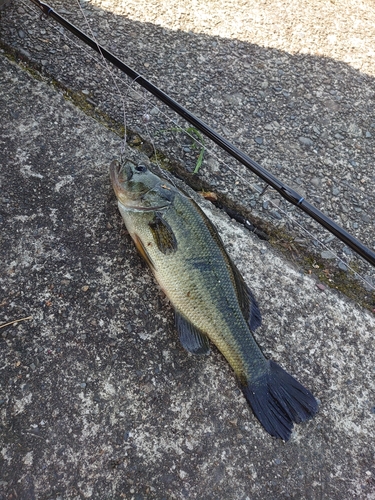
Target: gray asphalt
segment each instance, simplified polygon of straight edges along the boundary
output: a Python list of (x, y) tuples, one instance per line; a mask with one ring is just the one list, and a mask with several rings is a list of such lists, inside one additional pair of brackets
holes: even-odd
[[(0, 106), (4, 119), (0, 121), (1, 203), (1, 325), (22, 318), (32, 318), (0, 329), (1, 499), (120, 499), (163, 498), (246, 499), (283, 498), (314, 499), (375, 499), (374, 443), (375, 439), (374, 316), (338, 292), (328, 288), (217, 209), (192, 193), (218, 228), (228, 250), (259, 301), (264, 319), (256, 339), (266, 353), (306, 385), (320, 401), (320, 413), (309, 423), (297, 426), (289, 444), (268, 437), (251, 413), (226, 362), (215, 349), (210, 357), (198, 358), (186, 353), (179, 345), (170, 306), (141, 261), (123, 227), (108, 176), (108, 164), (118, 156), (120, 138), (66, 100), (59, 89), (6, 58), (2, 52), (0, 60)], [(6, 11), (10, 23), (1, 26), (5, 41), (18, 40), (12, 45), (31, 54), (31, 43), (55, 43), (34, 19), (34, 33), (19, 37), (23, 5)], [(52, 59), (63, 75), (65, 65), (71, 65), (69, 78), (83, 76), (57, 47)], [(102, 92), (101, 82), (82, 80), (83, 91), (92, 83)], [(127, 154), (146, 162), (148, 156), (128, 150)], [(139, 104), (139, 124), (148, 109)], [(35, 49), (48, 63), (48, 56), (43, 48)], [(81, 71), (88, 71), (89, 58)]]

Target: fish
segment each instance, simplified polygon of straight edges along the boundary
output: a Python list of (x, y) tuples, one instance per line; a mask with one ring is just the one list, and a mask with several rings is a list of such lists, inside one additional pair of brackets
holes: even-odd
[(294, 423), (301, 423), (313, 417), (318, 412), (318, 403), (310, 391), (304, 387), (274, 361), (265, 358), (252, 333), (261, 325), (261, 313), (255, 297), (226, 251), (218, 232), (213, 224), (198, 205), (186, 192), (153, 171), (145, 164), (137, 163), (125, 158), (121, 162), (114, 160), (110, 166), (110, 177), (124, 223), (140, 254), (149, 266), (156, 280), (175, 310), (175, 323), (180, 342), (185, 350), (196, 355), (204, 355), (210, 353), (210, 343), (214, 344), (231, 366), (238, 380), (239, 385), (256, 418), (270, 435), (286, 442), (290, 439)]

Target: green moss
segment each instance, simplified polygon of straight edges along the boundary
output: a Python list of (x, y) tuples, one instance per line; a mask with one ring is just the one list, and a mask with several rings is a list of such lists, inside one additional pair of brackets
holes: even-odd
[(374, 313), (375, 301), (375, 292), (367, 291), (354, 273), (358, 271), (358, 265), (352, 262), (350, 266), (352, 268), (345, 271), (338, 269), (334, 261), (323, 259), (303, 246), (297, 243), (292, 235), (279, 229), (277, 238), (274, 231), (270, 242), (273, 247), (282, 252), (288, 259), (293, 261), (309, 275), (314, 275), (321, 283), (330, 288), (338, 291), (344, 294), (349, 298)]

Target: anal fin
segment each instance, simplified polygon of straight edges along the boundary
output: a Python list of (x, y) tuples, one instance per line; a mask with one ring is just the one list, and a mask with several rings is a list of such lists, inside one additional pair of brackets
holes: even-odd
[(177, 330), (179, 335), (179, 339), (184, 349), (196, 355), (201, 355), (208, 354), (210, 351), (209, 341), (206, 335), (201, 332), (196, 328), (186, 319), (178, 312), (176, 310), (175, 315), (175, 322)]

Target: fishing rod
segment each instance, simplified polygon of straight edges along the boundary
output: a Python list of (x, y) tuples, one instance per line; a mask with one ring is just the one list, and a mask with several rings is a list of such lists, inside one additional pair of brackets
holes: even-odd
[(303, 211), (343, 242), (368, 262), (375, 267), (375, 252), (367, 247), (362, 243), (307, 201), (298, 193), (277, 178), (205, 123), (174, 100), (165, 93), (119, 59), (56, 12), (48, 5), (38, 0), (31, 0), (31, 2), (41, 9), (46, 18), (51, 17), (102, 56), (127, 75), (135, 82), (148, 91), (173, 110), (223, 149), (247, 168), (276, 190), (282, 197)]

